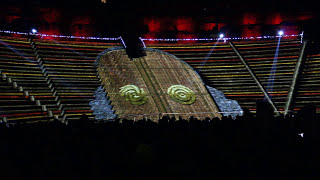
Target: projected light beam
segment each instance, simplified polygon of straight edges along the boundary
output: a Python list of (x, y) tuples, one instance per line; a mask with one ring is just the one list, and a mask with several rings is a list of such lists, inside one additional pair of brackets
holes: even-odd
[(59, 46), (61, 46), (67, 49), (68, 50), (72, 51), (73, 52), (79, 56), (82, 57), (87, 60), (90, 60), (90, 58), (82, 53), (77, 51), (72, 48), (66, 46), (55, 40), (51, 40), (57, 44), (59, 44)]
[[(281, 36), (279, 36), (279, 37), (276, 50), (275, 53), (274, 59), (273, 62), (270, 73), (267, 86), (266, 90), (269, 95), (273, 90), (274, 83), (275, 79), (275, 75), (277, 66), (278, 59), (279, 49), (281, 38)], [(272, 97), (271, 95), (270, 98)]]
[[(204, 66), (205, 65), (211, 55), (213, 51), (217, 45), (220, 39), (223, 38), (223, 34), (221, 34), (220, 34), (220, 38), (216, 41), (214, 45), (210, 50), (206, 56), (204, 60), (200, 65), (199, 71), (198, 69), (197, 71), (199, 72), (203, 65)], [(221, 36), (222, 35), (222, 38)]]
[(24, 57), (26, 56), (21, 52), (15, 48), (0, 40), (0, 43), (7, 47), (9, 49), (23, 58), (31, 63), (33, 63), (28, 57)]

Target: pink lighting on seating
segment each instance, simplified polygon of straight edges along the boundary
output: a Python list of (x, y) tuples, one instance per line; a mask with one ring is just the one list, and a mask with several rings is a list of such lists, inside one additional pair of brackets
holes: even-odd
[[(216, 41), (220, 38), (203, 38), (185, 39), (172, 39), (166, 38), (168, 39), (143, 39), (141, 40), (148, 41)], [(235, 40), (248, 40), (265, 39), (274, 39), (280, 37), (278, 36), (261, 36), (257, 37), (236, 37), (228, 38), (224, 38), (222, 39), (226, 41)], [(282, 37), (288, 38), (292, 38), (301, 36), (301, 34), (297, 35), (283, 35)]]

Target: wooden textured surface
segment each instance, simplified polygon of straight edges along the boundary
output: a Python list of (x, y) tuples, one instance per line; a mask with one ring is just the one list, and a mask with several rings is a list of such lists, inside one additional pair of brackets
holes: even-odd
[[(132, 60), (128, 58), (124, 50), (113, 50), (102, 56), (98, 65), (98, 72), (107, 92), (116, 114), (121, 118), (132, 118), (132, 117), (144, 114), (177, 113), (176, 117), (181, 116), (185, 118), (192, 116), (200, 118), (209, 117), (221, 117), (218, 108), (205, 87), (203, 82), (197, 74), (191, 67), (174, 57), (159, 51), (146, 50), (146, 56)], [(171, 99), (168, 93), (168, 88), (173, 85), (182, 85), (192, 90), (196, 97), (196, 101), (192, 104), (182, 104)], [(146, 103), (141, 105), (132, 104), (121, 95), (120, 88), (127, 85), (134, 85), (144, 90), (148, 99)], [(159, 116), (155, 115), (151, 118), (155, 119)]]

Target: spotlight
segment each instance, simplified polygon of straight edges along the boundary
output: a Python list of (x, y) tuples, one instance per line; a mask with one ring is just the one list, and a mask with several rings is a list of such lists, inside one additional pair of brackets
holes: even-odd
[(281, 29), (278, 33), (279, 36), (283, 36), (284, 34), (284, 33)]
[(30, 31), (34, 34), (37, 33), (37, 29), (33, 29)]
[(300, 135), (302, 137), (304, 137), (304, 133), (299, 133), (301, 134), (297, 134)]
[(219, 36), (219, 38), (223, 38), (224, 36), (225, 35), (221, 33)]

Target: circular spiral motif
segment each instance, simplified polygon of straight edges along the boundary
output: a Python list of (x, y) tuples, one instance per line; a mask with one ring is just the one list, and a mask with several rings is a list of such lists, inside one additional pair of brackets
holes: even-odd
[(138, 87), (134, 85), (126, 85), (122, 87), (121, 87), (119, 92), (122, 94), (120, 95), (125, 97), (125, 100), (129, 101), (131, 104), (140, 105), (144, 104), (146, 103), (148, 98), (147, 98), (146, 94), (143, 89)]
[(194, 92), (190, 89), (189, 88), (182, 85), (173, 85), (168, 88), (168, 93), (171, 99), (179, 103), (184, 104), (188, 104), (186, 105), (193, 104), (196, 100), (196, 96)]

